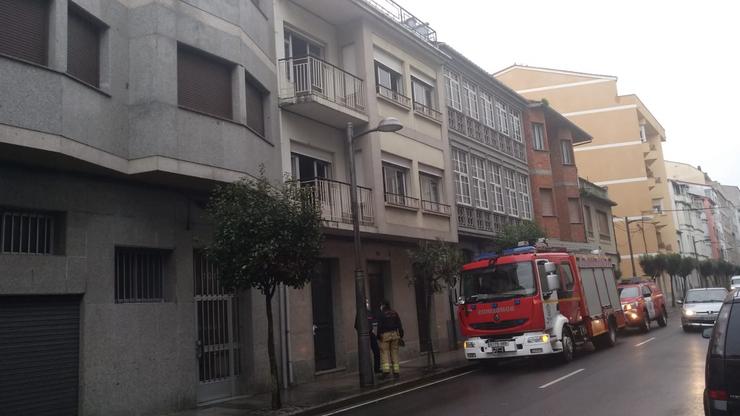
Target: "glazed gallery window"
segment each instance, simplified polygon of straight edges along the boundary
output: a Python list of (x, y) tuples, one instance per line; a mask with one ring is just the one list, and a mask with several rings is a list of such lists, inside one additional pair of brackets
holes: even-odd
[(477, 120), (479, 118), (478, 103), (477, 89), (476, 85), (464, 79), (462, 84), (463, 100), (463, 109), (464, 113)]
[(471, 166), (472, 170), (472, 174), (473, 194), (476, 206), (487, 210), (489, 207), (487, 194), (486, 177), (486, 167), (485, 169), (486, 161), (483, 159), (478, 157), (472, 156)]
[(446, 67), (444, 71), (445, 81), (445, 86), (447, 101), (447, 105), (459, 111), (462, 111), (461, 102), (461, 93), (459, 77), (456, 73), (450, 72)]
[(532, 219), (531, 204), (529, 186), (529, 179), (527, 175), (516, 173), (516, 175), (518, 178), (518, 185), (519, 201), (521, 206), (522, 214), (523, 219)]
[(481, 92), (481, 98), (483, 110), (483, 123), (492, 128), (495, 128), (494, 101), (493, 97), (489, 94), (485, 92)]
[(468, 154), (458, 149), (452, 148), (452, 156), (454, 177), (456, 192), (456, 201), (461, 204), (470, 205), (471, 203), (470, 188), (470, 183), (468, 173)]
[(493, 162), (489, 162), (489, 178), (491, 186), (493, 202), (493, 207), (494, 211), (502, 214), (505, 213), (503, 190), (501, 171), (501, 167)]
[(509, 135), (509, 120), (508, 113), (506, 105), (496, 100), (496, 115), (497, 113), (499, 131), (505, 135)]

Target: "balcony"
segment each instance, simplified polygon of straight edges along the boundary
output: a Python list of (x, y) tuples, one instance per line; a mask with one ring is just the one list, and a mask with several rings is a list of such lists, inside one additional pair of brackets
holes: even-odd
[[(321, 216), (324, 221), (328, 223), (327, 225), (352, 224), (350, 193), (350, 184), (333, 180), (321, 178), (312, 179), (300, 182), (304, 186), (309, 186), (313, 188), (314, 197), (320, 208)], [(373, 204), (373, 199), (372, 190), (369, 188), (358, 186), (358, 202), (359, 208), (358, 217), (361, 225), (370, 226), (374, 225)]]
[(518, 219), (494, 213), (488, 210), (481, 209), (463, 205), (457, 205), (458, 225), (461, 231), (479, 235), (483, 234), (489, 236), (499, 233), (505, 225), (518, 222)]
[(445, 204), (437, 202), (425, 200), (421, 199), (421, 207), (423, 212), (426, 213), (440, 215), (449, 217), (451, 214), (451, 209), (450, 205)]
[(338, 127), (344, 127), (347, 122), (360, 123), (368, 123), (366, 112), (366, 100), (363, 80), (319, 58), (309, 56), (298, 58), (288, 58), (279, 60), (279, 100), (281, 107), (288, 107), (294, 112), (315, 120)]
[(411, 99), (408, 97), (398, 92), (384, 86), (377, 84), (376, 89), (378, 96), (395, 104), (407, 109), (411, 109)]
[(407, 196), (407, 195), (385, 192), (385, 199), (386, 205), (415, 211), (419, 209), (419, 199)]
[(523, 144), (495, 130), (489, 126), (482, 123), (448, 106), (447, 110), (449, 129), (480, 143), (487, 145), (519, 160), (526, 161), (525, 148)]
[(417, 102), (413, 102), (413, 108), (415, 113), (431, 119), (438, 123), (442, 123), (442, 113), (430, 107)]

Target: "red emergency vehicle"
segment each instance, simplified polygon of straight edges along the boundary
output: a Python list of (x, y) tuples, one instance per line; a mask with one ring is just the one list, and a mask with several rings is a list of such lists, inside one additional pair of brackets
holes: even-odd
[(477, 360), (558, 354), (565, 363), (573, 359), (574, 348), (590, 341), (598, 348), (610, 347), (616, 343), (617, 331), (625, 326), (625, 320), (616, 286), (613, 267), (609, 258), (603, 256), (572, 254), (564, 250), (527, 246), (503, 251), (499, 254), (485, 254), (463, 267), (459, 289), (458, 316), (462, 334), (465, 338), (464, 347), (467, 360)]

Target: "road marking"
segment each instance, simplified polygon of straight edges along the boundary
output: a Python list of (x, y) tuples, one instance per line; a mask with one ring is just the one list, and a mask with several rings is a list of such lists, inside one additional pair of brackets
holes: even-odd
[(585, 370), (584, 368), (581, 368), (566, 375), (552, 381), (541, 386), (538, 388), (543, 389), (548, 387), (559, 382), (568, 378)]
[(652, 337), (644, 341), (634, 345), (636, 346), (634, 347), (638, 347), (643, 345), (654, 340), (655, 338), (656, 337)]
[(419, 386), (376, 399), (361, 403), (348, 407), (336, 410), (329, 413), (322, 414), (322, 416), (329, 416), (341, 413), (343, 413), (356, 408), (361, 407), (378, 402), (414, 391), (457, 378), (467, 375), (474, 372), (478, 371), (478, 369), (474, 369), (469, 371), (432, 382)]

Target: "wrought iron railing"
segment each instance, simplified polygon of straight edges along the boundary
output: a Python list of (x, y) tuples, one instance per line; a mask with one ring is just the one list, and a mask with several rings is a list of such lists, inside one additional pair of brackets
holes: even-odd
[(407, 108), (411, 108), (411, 99), (408, 97), (396, 91), (381, 85), (376, 84), (376, 90), (379, 96), (385, 98), (401, 105)]
[(423, 22), (398, 4), (392, 0), (364, 0), (364, 1), (408, 30), (425, 41), (429, 43), (436, 48), (436, 44), (437, 38), (436, 33), (428, 24)]
[[(313, 195), (320, 209), (322, 219), (326, 221), (341, 223), (352, 224), (351, 209), (351, 188), (350, 184), (333, 180), (321, 178), (316, 178), (309, 180), (301, 181), (302, 186), (309, 186), (313, 188)], [(359, 209), (358, 216), (359, 220), (362, 225), (374, 225), (372, 189), (358, 186), (358, 192), (357, 197)]]
[(364, 112), (366, 108), (366, 103), (364, 87), (364, 81), (358, 77), (321, 59), (311, 56), (305, 57), (280, 59), (279, 64), (280, 78), (279, 95), (280, 101), (297, 100), (313, 96), (318, 96), (340, 105), (357, 111)]
[(419, 199), (408, 196), (403, 194), (399, 194), (387, 192), (385, 192), (385, 202), (390, 205), (414, 209), (419, 209)]
[(442, 113), (430, 107), (417, 102), (413, 102), (413, 108), (415, 112), (431, 118), (437, 121), (442, 122)]
[(450, 205), (445, 204), (433, 201), (423, 200), (422, 198), (421, 203), (422, 210), (425, 212), (435, 213), (445, 215), (451, 215), (451, 209)]
[(526, 151), (523, 143), (519, 142), (512, 138), (497, 131), (489, 126), (462, 113), (448, 106), (447, 110), (448, 118), (448, 124), (450, 129), (469, 138), (497, 149), (519, 160), (526, 161)]

